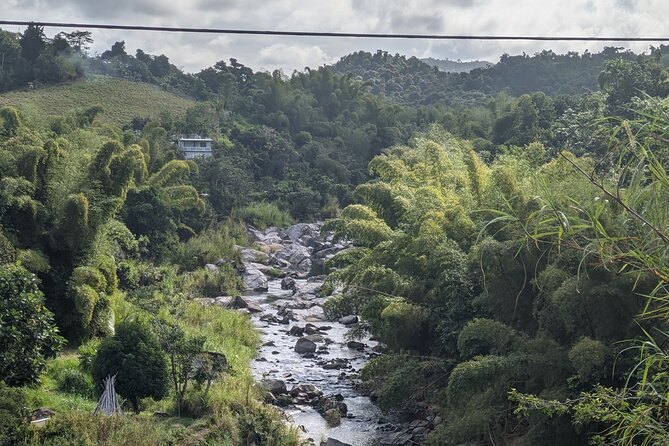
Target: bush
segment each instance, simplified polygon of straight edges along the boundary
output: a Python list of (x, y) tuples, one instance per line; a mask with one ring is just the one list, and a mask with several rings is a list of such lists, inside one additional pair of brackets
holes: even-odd
[(33, 443), (45, 446), (94, 445), (99, 446), (154, 446), (174, 444), (178, 444), (177, 434), (184, 429), (180, 427), (167, 428), (161, 423), (151, 418), (132, 416), (115, 417), (102, 416), (76, 411), (59, 414), (50, 420), (43, 429), (35, 430)]
[(234, 245), (241, 244), (245, 244), (248, 242), (245, 228), (239, 223), (229, 221), (215, 229), (207, 229), (197, 236), (190, 238), (187, 242), (179, 244), (172, 254), (171, 259), (175, 264), (179, 265), (188, 271), (192, 271), (203, 266), (208, 263), (217, 263), (220, 259), (231, 260), (236, 259), (237, 255)]
[(605, 377), (609, 360), (611, 353), (608, 347), (599, 341), (587, 337), (583, 337), (569, 350), (569, 359), (577, 373), (579, 380), (583, 383), (596, 383), (600, 380)]
[(92, 339), (82, 344), (78, 349), (79, 359), (79, 368), (86, 373), (92, 373), (92, 366), (93, 362), (101, 343), (99, 339)]
[(63, 344), (63, 340), (57, 333), (52, 314), (44, 305), (42, 292), (38, 288), (35, 276), (19, 265), (0, 265), (0, 347), (0, 379), (11, 385), (25, 385), (39, 382), (39, 376), (45, 367), (45, 358), (54, 355)]
[(65, 369), (59, 374), (58, 381), (58, 389), (66, 393), (88, 397), (93, 397), (94, 393), (94, 385), (90, 376), (77, 369)]
[(234, 209), (233, 216), (240, 219), (249, 224), (257, 228), (262, 230), (270, 226), (282, 227), (286, 227), (290, 225), (294, 222), (290, 215), (286, 212), (282, 210), (274, 203), (262, 202), (256, 202), (242, 208)]
[(194, 272), (191, 277), (191, 282), (188, 287), (190, 294), (196, 296), (215, 297), (223, 295), (237, 295), (242, 287), (241, 279), (231, 265), (224, 265), (216, 271), (212, 271), (205, 269), (201, 269)]
[(26, 395), (22, 389), (14, 388), (7, 386), (4, 382), (0, 381), (0, 445), (5, 446), (24, 444), (27, 433), (27, 423), (29, 416), (27, 406)]
[(92, 365), (92, 372), (95, 383), (100, 387), (107, 376), (117, 375), (116, 388), (118, 394), (127, 399), (135, 411), (139, 411), (139, 399), (149, 397), (159, 400), (167, 395), (168, 387), (167, 361), (156, 338), (147, 327), (137, 322), (124, 322), (118, 326), (116, 334), (112, 337), (106, 339), (101, 343)]
[(119, 282), (122, 288), (128, 290), (136, 289), (139, 285), (139, 280), (140, 278), (138, 269), (133, 261), (124, 260), (118, 263), (117, 268), (117, 273)]
[(354, 313), (354, 307), (352, 301), (344, 296), (340, 295), (328, 297), (323, 306), (324, 314), (328, 320), (334, 320)]
[(512, 347), (512, 345), (517, 336), (515, 330), (500, 322), (489, 319), (477, 318), (467, 323), (458, 337), (457, 345), (459, 353), (466, 359), (481, 355), (498, 355), (507, 353)]

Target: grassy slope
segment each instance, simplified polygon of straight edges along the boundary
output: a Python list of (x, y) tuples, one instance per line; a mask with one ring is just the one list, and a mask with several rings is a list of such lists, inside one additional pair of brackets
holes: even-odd
[(164, 110), (176, 117), (182, 116), (186, 109), (195, 105), (195, 101), (165, 91), (154, 85), (117, 78), (102, 76), (92, 76), (86, 80), (65, 84), (41, 87), (35, 90), (17, 91), (0, 94), (0, 105), (13, 105), (29, 117), (39, 122), (46, 117), (65, 114), (75, 108), (102, 105), (105, 112), (98, 118), (102, 121), (124, 126), (135, 116), (156, 117)]

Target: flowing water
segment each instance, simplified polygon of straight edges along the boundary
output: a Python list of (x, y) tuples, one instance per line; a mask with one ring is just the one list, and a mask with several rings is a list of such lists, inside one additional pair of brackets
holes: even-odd
[[(284, 381), (290, 391), (292, 386), (299, 384), (312, 384), (319, 388), (325, 395), (341, 394), (348, 409), (348, 414), (337, 427), (328, 427), (324, 418), (309, 405), (297, 405), (284, 408), (285, 413), (290, 416), (295, 425), (305, 427), (306, 436), (314, 440), (317, 445), (329, 437), (354, 446), (365, 446), (376, 438), (378, 424), (381, 414), (377, 406), (367, 397), (357, 392), (348, 376), (361, 369), (370, 356), (371, 349), (376, 343), (367, 339), (360, 340), (366, 344), (364, 351), (353, 350), (347, 347), (345, 338), (348, 328), (336, 322), (315, 321), (322, 317), (321, 298), (312, 299), (313, 304), (319, 305), (308, 309), (292, 309), (297, 321), (288, 325), (265, 322), (259, 319), (262, 314), (276, 314), (278, 307), (292, 299), (292, 292), (281, 289), (280, 280), (270, 280), (268, 292), (248, 294), (263, 308), (265, 312), (253, 316), (254, 323), (262, 334), (264, 343), (271, 343), (275, 345), (263, 346), (252, 366), (256, 379), (272, 378)], [(312, 358), (306, 358), (293, 350), (298, 338), (288, 334), (289, 328), (294, 325), (304, 326), (307, 322), (324, 329), (320, 334), (334, 341), (327, 346), (327, 352), (317, 354)], [(337, 358), (349, 359), (350, 368), (327, 370), (322, 367), (322, 362)], [(306, 285), (306, 280), (296, 280), (298, 290)]]

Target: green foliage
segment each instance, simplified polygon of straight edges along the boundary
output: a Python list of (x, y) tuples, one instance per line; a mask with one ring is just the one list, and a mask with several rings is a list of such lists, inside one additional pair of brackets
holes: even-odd
[(125, 446), (155, 446), (169, 444), (177, 439), (180, 428), (166, 428), (157, 420), (147, 417), (130, 415), (119, 417), (96, 416), (89, 412), (77, 411), (71, 411), (59, 415), (51, 419), (44, 429), (33, 431), (33, 443), (48, 446), (60, 446), (68, 444), (110, 446), (114, 445)]
[(0, 265), (0, 343), (3, 347), (0, 357), (0, 378), (9, 385), (20, 385), (37, 383), (45, 365), (45, 357), (53, 356), (64, 343), (53, 323), (53, 315), (44, 305), (42, 292), (39, 290), (35, 276), (19, 265)]
[(28, 436), (28, 425), (29, 415), (26, 396), (23, 389), (10, 387), (0, 380), (0, 445), (7, 446), (23, 444)]
[(11, 137), (15, 136), (18, 130), (21, 125), (21, 120), (17, 111), (14, 107), (6, 106), (1, 108), (0, 109), (0, 117), (2, 124), (2, 131), (0, 134), (0, 136)]
[(480, 355), (502, 355), (510, 352), (517, 341), (518, 335), (513, 329), (500, 322), (493, 320), (480, 318), (476, 318), (467, 323), (463, 328), (459, 335), (457, 340), (458, 350), (464, 359), (468, 359)]
[(606, 377), (607, 367), (609, 365), (611, 353), (609, 348), (601, 342), (585, 337), (575, 344), (569, 351), (569, 359), (577, 373), (579, 380), (584, 383), (598, 382)]
[(62, 392), (89, 397), (95, 395), (93, 382), (90, 375), (77, 369), (64, 369), (58, 377), (58, 387)]
[(261, 230), (263, 230), (270, 226), (284, 228), (295, 223), (288, 213), (278, 207), (275, 203), (263, 202), (255, 202), (233, 211), (232, 215), (237, 218)]
[(99, 387), (105, 377), (116, 375), (116, 389), (119, 395), (127, 399), (135, 411), (139, 411), (139, 399), (147, 397), (151, 397), (157, 400), (161, 399), (167, 395), (168, 381), (167, 363), (158, 341), (149, 328), (137, 322), (124, 322), (118, 326), (115, 334), (101, 343), (92, 365), (93, 380)]

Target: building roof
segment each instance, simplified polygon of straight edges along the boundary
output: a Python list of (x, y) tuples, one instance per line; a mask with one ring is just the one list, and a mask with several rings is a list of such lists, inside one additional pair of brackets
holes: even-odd
[(179, 138), (179, 141), (205, 141), (213, 142), (213, 139), (209, 138)]

